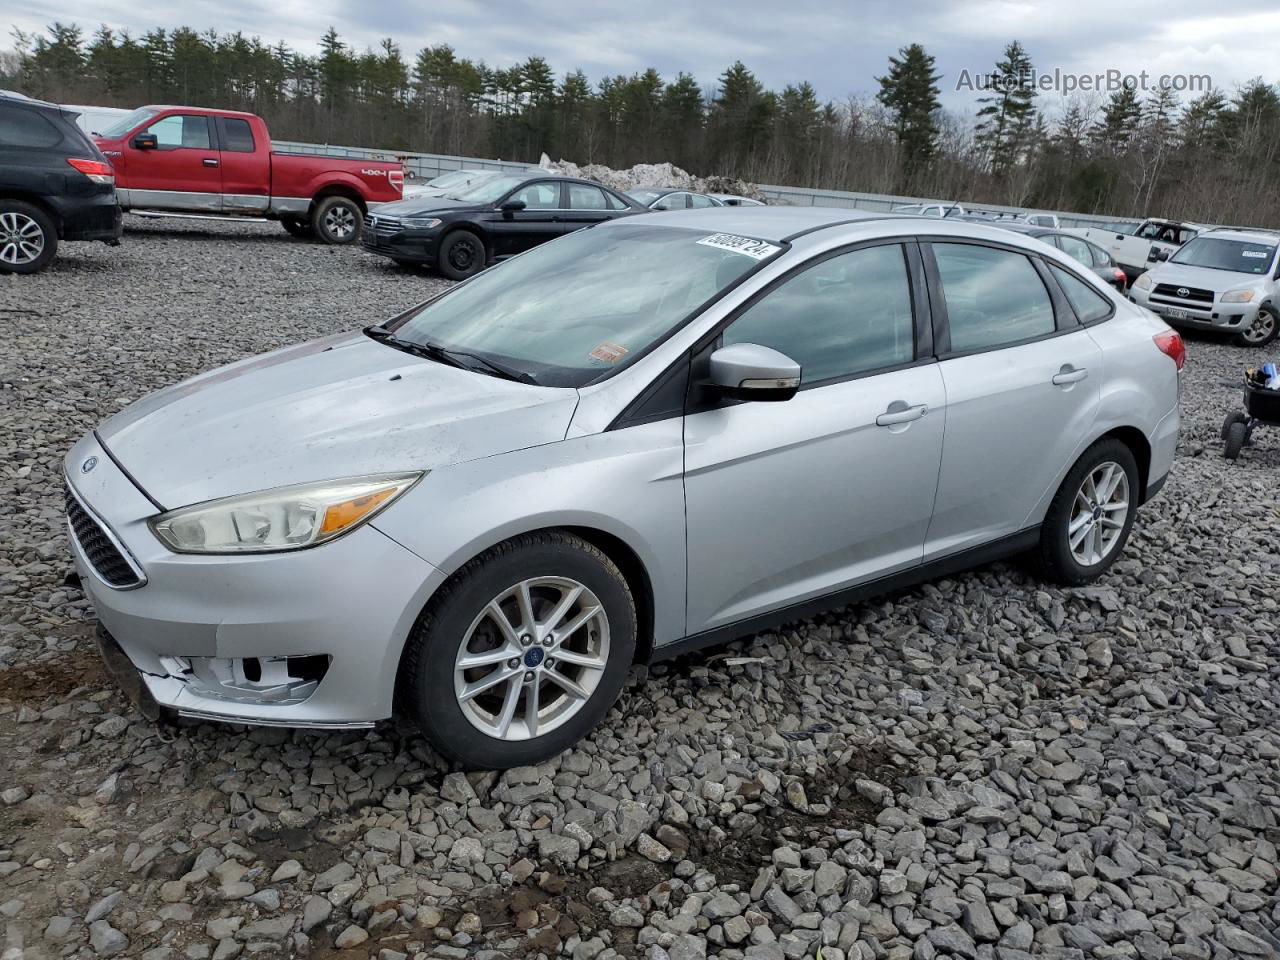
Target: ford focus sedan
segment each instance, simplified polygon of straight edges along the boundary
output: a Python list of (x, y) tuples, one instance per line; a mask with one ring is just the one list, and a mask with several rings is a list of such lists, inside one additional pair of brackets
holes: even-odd
[(500, 768), (537, 762), (570, 747), (608, 713), (632, 664), (682, 653), (1012, 553), (1031, 553), (1047, 577), (1077, 585), (1101, 576), (1122, 552), (1139, 508), (1164, 485), (1176, 447), (1182, 340), (1150, 313), (1124, 300), (1058, 249), (995, 227), (818, 209), (680, 211), (618, 220), (569, 235), (501, 264), (386, 322), (241, 361), (143, 398), (83, 438), (66, 456), (67, 504), (74, 556), (100, 619), (99, 642), (110, 669), (146, 710), (240, 723), (330, 728), (366, 726), (397, 713), (413, 718), (437, 749), (470, 767)]

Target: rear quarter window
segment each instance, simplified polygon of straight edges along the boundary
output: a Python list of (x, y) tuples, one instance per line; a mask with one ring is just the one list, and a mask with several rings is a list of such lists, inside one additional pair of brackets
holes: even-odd
[(63, 141), (63, 134), (56, 125), (36, 110), (0, 104), (0, 146), (24, 148), (53, 148)]

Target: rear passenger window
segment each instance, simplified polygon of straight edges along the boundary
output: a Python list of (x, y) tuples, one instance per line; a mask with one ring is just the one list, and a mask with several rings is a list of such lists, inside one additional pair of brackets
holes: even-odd
[(253, 153), (255, 149), (255, 143), (251, 127), (247, 120), (235, 118), (223, 118), (223, 131), (225, 135), (225, 142), (221, 145), (224, 151)]
[(0, 106), (0, 147), (47, 148), (58, 145), (62, 139), (62, 135), (55, 125), (35, 110), (9, 106)]
[(827, 259), (795, 275), (755, 303), (725, 330), (722, 343), (757, 343), (780, 351), (802, 365), (802, 383), (811, 384), (911, 362), (914, 358), (914, 330), (909, 281), (902, 247), (897, 243), (856, 250)]
[(1085, 324), (1100, 320), (1110, 315), (1113, 308), (1111, 301), (1085, 282), (1059, 267), (1051, 265), (1052, 270), (1080, 322)]
[(715, 207), (717, 205), (715, 201), (709, 197), (698, 194), (692, 194), (690, 202), (692, 207), (697, 208)]
[(576, 210), (603, 210), (607, 208), (604, 192), (596, 187), (583, 184), (569, 184), (569, 208)]
[(1053, 307), (1048, 292), (1031, 262), (1025, 255), (1007, 250), (956, 243), (934, 243), (932, 247), (937, 262), (948, 319), (952, 352), (960, 352), (992, 348), (1050, 334), (1055, 330)]

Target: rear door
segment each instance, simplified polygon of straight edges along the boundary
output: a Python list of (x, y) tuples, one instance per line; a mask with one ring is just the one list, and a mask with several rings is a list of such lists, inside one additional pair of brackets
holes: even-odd
[(519, 201), (524, 203), (523, 209), (512, 211), (499, 211), (492, 222), (494, 255), (500, 257), (515, 255), (556, 237), (560, 230), (560, 218), (563, 212), (562, 182), (555, 180), (541, 180), (527, 183), (508, 196), (503, 202)]
[(566, 183), (567, 195), (566, 209), (560, 213), (560, 233), (567, 233), (580, 228), (603, 222), (612, 218), (611, 207), (611, 198), (600, 188), (590, 184)]
[(945, 413), (941, 376), (924, 339), (923, 292), (913, 246), (889, 242), (834, 252), (784, 278), (750, 303), (694, 361), (695, 378), (715, 345), (750, 342), (778, 349), (802, 365), (802, 389), (787, 402), (716, 403), (693, 393), (685, 423), (685, 472), (688, 575), (687, 630), (691, 635), (920, 564), (936, 488)]
[[(204, 114), (165, 113), (134, 134), (122, 145), (131, 206), (219, 213), (222, 209), (222, 182), (215, 126), (212, 118)], [(136, 145), (139, 134), (153, 134), (156, 139), (156, 148), (141, 149)]]
[(270, 157), (269, 144), (258, 144), (249, 120), (238, 117), (218, 117), (216, 121), (219, 135), (219, 159), (224, 212), (233, 213), (260, 213), (267, 209), (269, 201), (270, 173)]
[(947, 399), (945, 435), (936, 504), (925, 547), (925, 561), (1010, 536), (1038, 522), (1033, 513), (1071, 463), (1081, 438), (1089, 433), (1098, 410), (1102, 372), (1102, 352), (1077, 320), (1043, 262), (1016, 249), (986, 243), (938, 241), (925, 245), (935, 323), (935, 344)]

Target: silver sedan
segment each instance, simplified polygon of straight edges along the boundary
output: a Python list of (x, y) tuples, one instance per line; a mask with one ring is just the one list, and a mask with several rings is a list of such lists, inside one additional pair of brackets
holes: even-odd
[(470, 766), (497, 768), (537, 762), (571, 746), (608, 713), (633, 662), (674, 655), (1017, 552), (1031, 552), (1048, 578), (1079, 585), (1101, 576), (1122, 552), (1139, 507), (1166, 482), (1179, 429), (1178, 380), (1184, 354), (1179, 336), (1051, 246), (992, 226), (808, 208), (694, 210), (623, 219), (571, 234), (491, 269), (388, 322), (245, 360), (146, 397), (84, 437), (66, 456), (67, 506), (76, 562), (97, 610), (106, 662), (145, 710), (235, 722), (330, 728), (369, 725), (402, 710), (442, 752)]

